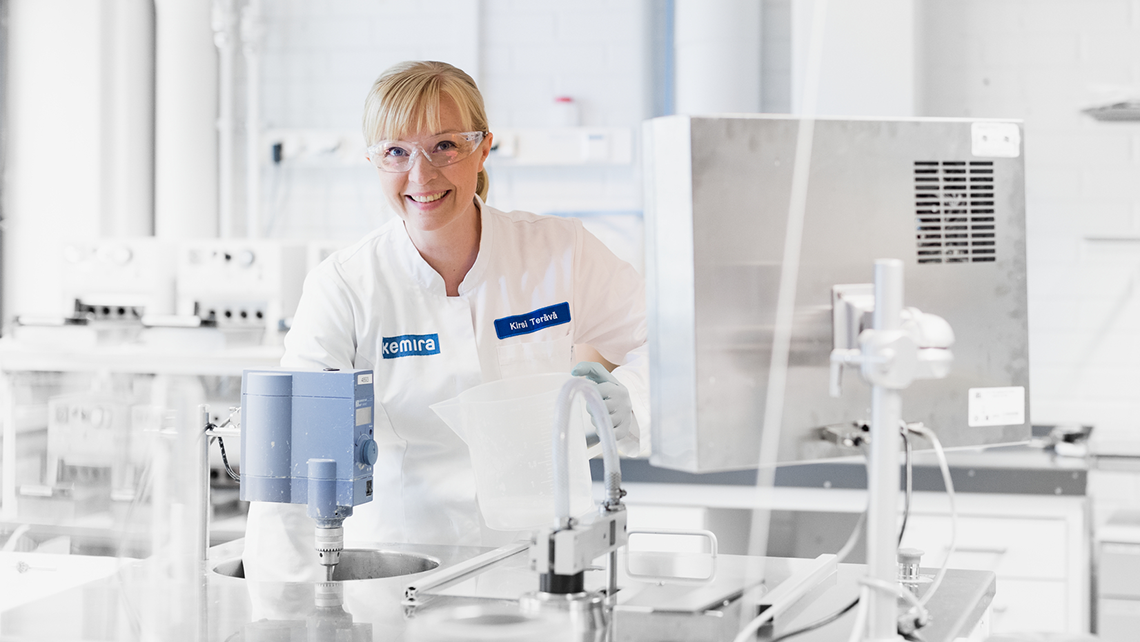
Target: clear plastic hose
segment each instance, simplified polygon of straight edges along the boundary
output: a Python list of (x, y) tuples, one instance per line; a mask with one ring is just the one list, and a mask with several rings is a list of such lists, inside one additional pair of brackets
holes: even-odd
[(621, 479), (619, 455), (611, 419), (605, 404), (594, 383), (583, 378), (575, 377), (562, 386), (558, 397), (552, 438), (554, 481), (555, 514), (559, 528), (568, 526), (570, 517), (570, 494), (568, 453), (569, 425), (573, 399), (576, 394), (584, 397), (589, 412), (593, 419), (602, 446), (604, 469), (604, 481), (607, 494), (607, 503), (619, 500)]

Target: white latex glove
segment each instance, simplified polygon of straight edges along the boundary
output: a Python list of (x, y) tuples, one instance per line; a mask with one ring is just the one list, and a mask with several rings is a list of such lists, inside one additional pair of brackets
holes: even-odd
[(577, 364), (571, 372), (571, 376), (581, 376), (597, 384), (598, 390), (606, 406), (613, 424), (616, 441), (637, 433), (637, 424), (632, 407), (632, 401), (627, 388), (599, 363), (583, 361)]

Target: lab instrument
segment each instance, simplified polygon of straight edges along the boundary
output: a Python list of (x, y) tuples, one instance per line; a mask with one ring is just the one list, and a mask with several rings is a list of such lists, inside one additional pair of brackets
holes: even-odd
[(755, 467), (758, 463), (777, 322), (778, 293), (784, 269), (799, 137), (811, 133), (802, 163), (803, 215), (798, 257), (787, 254), (796, 275), (778, 452), (764, 456), (775, 463), (851, 455), (851, 451), (819, 439), (819, 428), (837, 423), (868, 420), (869, 385), (848, 373), (841, 397), (829, 397), (830, 352), (838, 346), (835, 319), (848, 312), (857, 316), (851, 343), (870, 320), (852, 296), (833, 297), (833, 286), (870, 284), (874, 260), (890, 256), (903, 260), (908, 305), (939, 312), (957, 336), (953, 374), (944, 379), (920, 381), (907, 390), (904, 420), (934, 427), (947, 447), (1022, 441), (1029, 436), (1024, 171), (1020, 122), (1001, 120), (804, 118), (772, 115), (674, 116), (650, 120), (645, 124), (647, 264), (653, 464), (697, 473)]
[(288, 370), (247, 370), (243, 372), (242, 389), (241, 472), (240, 496), (243, 501), (307, 504), (309, 517), (315, 520), (316, 546), (319, 561), (326, 569), (326, 578), (331, 579), (344, 547), (343, 520), (352, 515), (352, 507), (371, 501), (373, 493), (372, 467), (379, 451), (373, 437), (373, 374), (371, 370), (322, 371)]
[(297, 242), (265, 240), (200, 240), (183, 243), (179, 248), (177, 267), (177, 311), (180, 316), (199, 317), (227, 332), (227, 343), (241, 343), (240, 335), (247, 335), (245, 343), (278, 344), (296, 310), (305, 276), (307, 247)]
[[(552, 436), (555, 489), (554, 503), (556, 520), (552, 527), (537, 531), (530, 553), (531, 567), (540, 573), (540, 593), (562, 595), (581, 594), (584, 590), (583, 575), (592, 560), (608, 553), (610, 565), (608, 592), (612, 596), (616, 591), (616, 550), (627, 542), (626, 517), (622, 499), (620, 463), (614, 430), (607, 408), (595, 384), (584, 379), (572, 378), (560, 387)], [(569, 480), (570, 423), (572, 411), (572, 401), (577, 395), (584, 398), (601, 440), (604, 464), (603, 482), (606, 495), (593, 518), (578, 520), (571, 514)]]

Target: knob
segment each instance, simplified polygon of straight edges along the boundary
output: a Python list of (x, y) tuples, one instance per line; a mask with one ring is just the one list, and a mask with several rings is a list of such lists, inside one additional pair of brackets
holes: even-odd
[(374, 439), (366, 438), (361, 442), (360, 449), (360, 459), (362, 463), (371, 466), (375, 464), (378, 459), (378, 446)]

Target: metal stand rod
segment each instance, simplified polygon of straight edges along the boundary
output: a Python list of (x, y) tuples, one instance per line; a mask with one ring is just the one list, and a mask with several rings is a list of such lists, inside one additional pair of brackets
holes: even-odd
[(528, 551), (530, 547), (530, 541), (518, 541), (498, 548), (442, 570), (436, 571), (421, 578), (414, 583), (406, 585), (403, 604), (408, 605), (416, 604), (423, 601), (424, 597), (431, 592), (468, 578), (512, 556)]
[(198, 421), (196, 427), (199, 431), (198, 437), (199, 449), (200, 503), (201, 507), (200, 524), (197, 545), (197, 551), (198, 559), (204, 562), (208, 559), (208, 553), (210, 538), (211, 500), (209, 454), (210, 434), (207, 428), (209, 424), (209, 405), (198, 405)]
[[(869, 501), (867, 527), (867, 553), (868, 575), (873, 579), (890, 583), (896, 581), (897, 549), (897, 498), (899, 490), (899, 422), (901, 418), (901, 397), (899, 391), (876, 385), (872, 388), (871, 461), (868, 482)], [(900, 328), (903, 296), (903, 267), (901, 261), (882, 258), (875, 263), (875, 303), (873, 326), (876, 331), (896, 331)], [(867, 639), (877, 642), (897, 639), (897, 597), (872, 588), (868, 593), (868, 622)]]
[(616, 596), (617, 588), (617, 568), (618, 564), (617, 555), (617, 550), (609, 552), (607, 559), (607, 573), (608, 577), (607, 586), (607, 597), (612, 599)]

